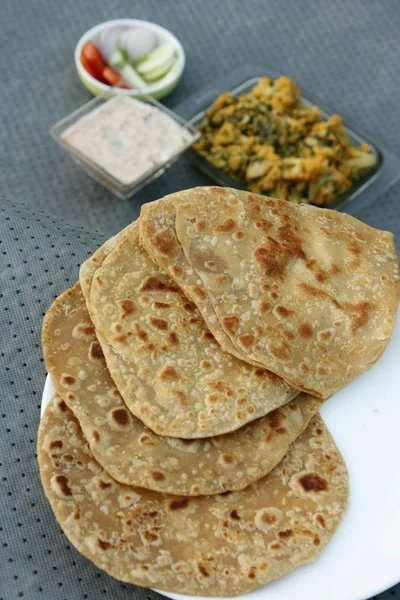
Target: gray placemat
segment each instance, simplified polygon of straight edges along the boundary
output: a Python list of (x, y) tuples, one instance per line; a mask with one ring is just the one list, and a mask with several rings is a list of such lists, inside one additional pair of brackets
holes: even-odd
[(208, 183), (208, 179), (190, 168), (182, 159), (158, 180), (127, 202), (121, 202), (82, 172), (48, 134), (49, 127), (91, 98), (78, 80), (73, 60), (73, 50), (78, 39), (88, 28), (101, 21), (124, 16), (152, 20), (171, 29), (181, 40), (187, 52), (187, 66), (181, 83), (167, 101), (169, 107), (177, 104), (211, 80), (242, 63), (267, 64), (273, 71), (285, 73), (299, 82), (310, 94), (314, 93), (322, 102), (350, 119), (358, 128), (400, 155), (400, 115), (397, 91), (400, 87), (399, 51), (400, 5), (399, 0), (268, 0), (130, 0), (96, 1), (4, 0), (1, 4), (1, 44), (0, 79), (1, 83), (0, 138), (1, 191), (32, 206), (110, 234), (117, 231), (136, 217), (141, 203), (180, 189)]

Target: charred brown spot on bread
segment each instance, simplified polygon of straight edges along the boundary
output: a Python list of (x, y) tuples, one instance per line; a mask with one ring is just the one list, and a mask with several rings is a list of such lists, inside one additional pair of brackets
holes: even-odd
[(158, 309), (163, 309), (170, 308), (171, 304), (170, 303), (162, 302), (155, 301), (153, 304), (153, 308), (157, 310)]
[(202, 300), (206, 299), (206, 294), (202, 288), (196, 285), (191, 287), (192, 292), (195, 296), (197, 299)]
[(329, 294), (320, 288), (316, 288), (308, 284), (304, 283), (301, 283), (297, 285), (304, 293), (311, 296), (315, 298), (323, 298), (333, 304), (336, 308), (341, 309), (342, 307), (340, 303), (334, 298)]
[(259, 307), (261, 313), (265, 313), (269, 311), (270, 310), (272, 305), (271, 304), (269, 301), (265, 300), (261, 300)]
[(279, 360), (283, 362), (288, 362), (292, 360), (293, 356), (293, 352), (291, 347), (287, 341), (283, 338), (277, 338), (270, 341), (268, 345), (270, 353)]
[(266, 369), (259, 367), (257, 367), (254, 372), (256, 376), (262, 378), (260, 377), (265, 377), (268, 375), (268, 371)]
[(89, 352), (89, 356), (90, 360), (95, 361), (103, 360), (104, 358), (104, 354), (100, 344), (98, 341), (92, 341), (90, 345)]
[(161, 472), (157, 471), (153, 471), (152, 474), (152, 478), (156, 481), (163, 481), (166, 479), (165, 475)]
[(169, 341), (171, 345), (179, 345), (179, 339), (178, 335), (174, 332), (173, 331), (168, 334), (168, 341)]
[(140, 289), (141, 292), (176, 292), (179, 290), (176, 286), (166, 283), (160, 279), (154, 276), (150, 276), (145, 279)]
[(105, 551), (106, 550), (112, 547), (112, 545), (108, 542), (99, 538), (97, 541), (97, 544), (99, 548)]
[(221, 284), (227, 283), (229, 280), (228, 276), (225, 274), (218, 274), (216, 277), (217, 282)]
[(55, 441), (51, 441), (49, 445), (49, 449), (52, 450), (59, 448), (62, 448), (63, 444), (64, 443), (60, 440), (53, 440)]
[(185, 303), (183, 306), (184, 310), (189, 313), (191, 314), (196, 311), (196, 306), (195, 304), (190, 302), (191, 303)]
[(277, 231), (278, 232), (279, 242), (270, 236), (267, 236), (265, 240), (254, 252), (254, 257), (256, 261), (263, 270), (266, 276), (274, 279), (283, 280), (285, 275), (287, 266), (291, 260), (296, 259), (308, 260), (302, 246), (302, 240), (294, 234), (289, 224), (286, 224), (279, 227)]
[(125, 426), (129, 424), (130, 420), (129, 415), (126, 409), (122, 408), (118, 408), (120, 409), (114, 409), (112, 412), (112, 417), (116, 423), (120, 426)]
[(260, 230), (264, 232), (267, 232), (272, 228), (273, 224), (271, 221), (265, 218), (261, 218), (255, 222), (255, 227)]
[(189, 498), (184, 497), (182, 498), (177, 498), (170, 501), (169, 506), (169, 510), (173, 511), (180, 510), (184, 509), (188, 507), (190, 502)]
[(249, 333), (246, 334), (241, 334), (243, 335), (239, 336), (238, 341), (242, 347), (246, 349), (250, 348), (254, 343), (255, 339), (253, 334)]
[(240, 324), (240, 319), (236, 316), (230, 316), (228, 317), (223, 317), (222, 320), (222, 326), (225, 332), (229, 335), (233, 336), (236, 332)]
[(58, 475), (54, 478), (62, 495), (66, 497), (70, 497), (73, 496), (72, 490), (71, 489), (68, 484), (69, 482), (69, 478), (63, 475)]
[(355, 241), (351, 240), (346, 244), (347, 249), (353, 254), (357, 256), (361, 254), (362, 250), (362, 248), (360, 244)]
[(282, 546), (278, 543), (280, 542), (274, 542), (269, 546), (274, 550), (279, 550), (281, 547)]
[(310, 323), (306, 322), (302, 322), (298, 327), (299, 332), (300, 336), (304, 338), (308, 338), (312, 337), (313, 333), (313, 329)]
[(94, 442), (97, 443), (100, 441), (100, 434), (95, 430), (93, 430), (92, 435)]
[(141, 325), (136, 321), (133, 324), (133, 328), (136, 334), (140, 339), (144, 341), (147, 340), (148, 336), (147, 332), (143, 329)]
[(268, 512), (263, 512), (261, 516), (261, 521), (267, 525), (272, 525), (276, 523), (277, 522), (277, 518), (275, 514)]
[(65, 375), (64, 377), (63, 375), (61, 382), (66, 386), (71, 386), (75, 384), (76, 383), (76, 379), (73, 376), (69, 375)]
[(128, 316), (136, 313), (138, 309), (136, 303), (131, 300), (127, 299), (125, 299), (118, 302), (121, 310), (121, 318), (124, 319)]
[(287, 329), (284, 329), (283, 332), (282, 332), (286, 339), (291, 340), (292, 340), (296, 337), (295, 334), (291, 331)]
[(321, 476), (314, 472), (315, 473), (309, 473), (305, 474), (299, 478), (299, 482), (305, 492), (316, 492), (327, 491), (329, 487), (327, 480), (321, 477)]
[(221, 392), (225, 392), (232, 391), (232, 389), (227, 381), (221, 380), (220, 381), (210, 382), (209, 385), (211, 387), (217, 391)]
[(315, 277), (319, 283), (324, 283), (328, 281), (329, 279), (328, 275), (323, 271), (321, 270), (316, 272)]
[(92, 325), (88, 325), (78, 324), (75, 329), (78, 334), (89, 337), (94, 335), (95, 333), (94, 327)]
[(277, 409), (267, 414), (267, 422), (269, 427), (278, 433), (282, 434), (286, 433), (286, 429), (282, 426), (284, 422), (287, 418), (284, 412), (279, 409)]
[(225, 453), (226, 454), (222, 454), (221, 457), (222, 462), (228, 465), (233, 463), (234, 462), (234, 458), (231, 454)]
[(235, 509), (233, 509), (229, 514), (230, 518), (233, 520), (239, 520), (242, 518), (239, 515), (237, 510)]
[(170, 267), (170, 271), (173, 276), (179, 278), (181, 277), (183, 273), (183, 269), (182, 267), (178, 265), (175, 265)]
[(168, 322), (164, 319), (159, 318), (150, 316), (149, 319), (150, 324), (156, 329), (163, 331), (167, 330), (168, 328)]
[(293, 536), (293, 530), (291, 529), (286, 529), (288, 530), (279, 531), (277, 535), (278, 535), (279, 539), (286, 539)]
[(317, 534), (315, 534), (313, 541), (314, 546), (318, 547), (320, 545), (321, 539), (320, 541), (320, 536)]
[(370, 312), (375, 308), (374, 305), (367, 301), (363, 301), (353, 305), (349, 305), (349, 309), (351, 321), (351, 330), (353, 334), (360, 328), (365, 326), (368, 324), (370, 317)]
[(112, 487), (112, 483), (108, 482), (104, 482), (103, 480), (99, 480), (99, 486), (101, 490), (103, 490), (108, 489)]
[(248, 578), (250, 579), (254, 579), (256, 576), (256, 568), (257, 567), (253, 566), (249, 569), (248, 574)]
[(318, 514), (316, 517), (317, 522), (321, 525), (322, 528), (326, 528), (326, 523), (324, 517), (322, 515)]
[(174, 259), (178, 257), (180, 253), (180, 247), (177, 241), (175, 235), (168, 229), (166, 229), (154, 235), (151, 240), (151, 244), (156, 251), (158, 253), (164, 257), (170, 259)]
[(68, 409), (68, 408), (64, 400), (62, 400), (58, 403), (58, 407), (62, 412), (66, 412)]
[(73, 456), (70, 454), (64, 454), (63, 456), (63, 460), (66, 462), (72, 462), (73, 460)]
[(185, 407), (188, 405), (187, 400), (186, 394), (183, 391), (179, 390), (171, 390), (171, 394), (174, 396), (176, 396), (180, 405), (180, 406)]
[(217, 263), (214, 261), (206, 261), (204, 264), (205, 268), (210, 270), (212, 271), (216, 271), (217, 269)]
[(158, 540), (159, 538), (158, 534), (149, 531), (145, 531), (144, 534), (143, 534), (147, 541), (152, 542), (154, 542)]
[(174, 367), (170, 365), (166, 365), (161, 371), (159, 375), (161, 381), (165, 382), (168, 381), (175, 381), (179, 379), (179, 374), (175, 367)]
[(290, 316), (291, 315), (296, 314), (294, 310), (290, 309), (289, 308), (282, 305), (278, 305), (275, 309), (275, 310), (278, 314), (280, 316), (283, 318), (286, 318)]
[(125, 344), (125, 343), (127, 339), (127, 335), (123, 334), (122, 335), (116, 336), (113, 339), (114, 341), (118, 343)]
[(206, 226), (206, 225), (205, 221), (196, 221), (195, 226), (196, 233), (197, 232), (201, 232), (205, 230)]
[(235, 239), (239, 240), (243, 239), (245, 234), (241, 231), (236, 231), (234, 235)]
[(205, 577), (209, 577), (210, 575), (206, 568), (203, 564), (199, 563), (198, 566), (198, 568), (201, 574)]
[(229, 217), (224, 221), (224, 222), (215, 226), (214, 231), (217, 232), (226, 233), (230, 232), (234, 230), (236, 226), (236, 222), (233, 218)]
[(214, 341), (215, 339), (213, 334), (209, 331), (204, 331), (201, 337), (201, 339), (209, 341)]
[(328, 330), (317, 333), (319, 334), (318, 335), (318, 339), (323, 342), (325, 342), (330, 341), (333, 336), (332, 332)]

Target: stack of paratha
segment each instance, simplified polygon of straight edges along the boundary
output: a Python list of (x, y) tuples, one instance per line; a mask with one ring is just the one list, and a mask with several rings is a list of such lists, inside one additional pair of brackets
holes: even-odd
[(333, 536), (348, 504), (348, 478), (345, 464), (318, 412), (321, 402), (376, 363), (389, 342), (394, 325), (399, 298), (398, 262), (392, 234), (372, 229), (348, 215), (308, 206), (299, 206), (243, 192), (213, 187), (187, 190), (143, 206), (140, 219), (107, 242), (81, 267), (80, 282), (60, 296), (46, 314), (43, 330), (44, 357), (57, 393), (46, 410), (39, 430), (38, 455), (44, 489), (57, 518), (69, 540), (96, 565), (122, 581), (173, 592), (207, 596), (234, 596), (261, 586), (314, 559)]

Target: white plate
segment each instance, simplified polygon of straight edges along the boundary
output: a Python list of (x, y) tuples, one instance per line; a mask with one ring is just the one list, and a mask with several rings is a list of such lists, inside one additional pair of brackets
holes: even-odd
[[(373, 368), (333, 397), (322, 408), (321, 413), (346, 461), (349, 469), (351, 494), (350, 508), (332, 541), (315, 562), (301, 567), (277, 581), (242, 597), (250, 600), (366, 600), (392, 586), (400, 580), (400, 433), (400, 320), (399, 318), (391, 343), (380, 361)], [(43, 392), (42, 411), (55, 391), (48, 376)], [(162, 592), (167, 597), (178, 600), (196, 597)]]

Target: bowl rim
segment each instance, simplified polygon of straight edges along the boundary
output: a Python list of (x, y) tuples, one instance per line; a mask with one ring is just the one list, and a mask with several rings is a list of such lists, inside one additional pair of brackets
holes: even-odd
[[(170, 31), (162, 26), (149, 21), (139, 19), (127, 18), (121, 18), (105, 21), (94, 26), (87, 30), (79, 39), (75, 47), (74, 56), (75, 64), (78, 74), (85, 78), (90, 84), (94, 85), (102, 92), (110, 92), (111, 90), (118, 95), (137, 96), (145, 94), (152, 95), (163, 90), (178, 80), (181, 76), (185, 67), (186, 57), (184, 49), (179, 39)], [(115, 88), (99, 81), (92, 76), (83, 66), (80, 58), (82, 47), (87, 41), (91, 40), (106, 27), (113, 25), (125, 25), (129, 25), (146, 27), (156, 32), (161, 33), (171, 39), (176, 46), (178, 53), (178, 58), (177, 69), (171, 78), (163, 81), (162, 83), (158, 82), (148, 86), (143, 91), (135, 91), (119, 88)]]

